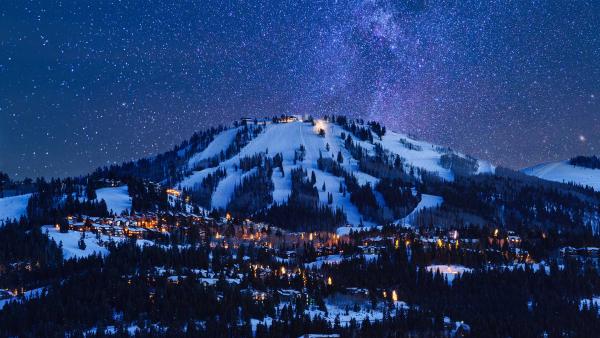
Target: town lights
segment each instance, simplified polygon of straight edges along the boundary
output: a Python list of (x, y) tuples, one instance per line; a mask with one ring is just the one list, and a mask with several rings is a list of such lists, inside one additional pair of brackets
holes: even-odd
[(329, 276), (327, 279), (327, 285), (330, 286), (331, 286), (333, 282), (332, 283), (332, 278)]
[(284, 275), (286, 274), (286, 270), (284, 266), (282, 266), (281, 269), (281, 274)]
[(394, 289), (392, 292), (392, 299), (394, 302), (398, 301), (398, 298), (397, 293)]
[(175, 189), (168, 189), (167, 188), (166, 193), (170, 195), (177, 196), (177, 197), (181, 195), (181, 192)]

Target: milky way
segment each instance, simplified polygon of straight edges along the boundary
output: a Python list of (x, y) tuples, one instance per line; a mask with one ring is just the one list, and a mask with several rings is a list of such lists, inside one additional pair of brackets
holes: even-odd
[(201, 1), (183, 4), (145, 1), (122, 3), (72, 1), (63, 3), (14, 1), (0, 5), (0, 168), (14, 178), (77, 175), (102, 165), (148, 156), (168, 149), (197, 130), (244, 116), (268, 116), (285, 113), (322, 115), (335, 113), (382, 121), (390, 127), (513, 168), (584, 154), (597, 154), (600, 147), (600, 4), (596, 1), (423, 1), (281, 2)]

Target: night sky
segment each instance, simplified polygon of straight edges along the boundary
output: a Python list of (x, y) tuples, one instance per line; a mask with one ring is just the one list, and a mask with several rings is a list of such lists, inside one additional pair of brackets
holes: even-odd
[(600, 1), (353, 1), (349, 2), (281, 1), (259, 4), (253, 1), (200, 1), (187, 3), (79, 1), (8, 1), (0, 3), (0, 169), (15, 178), (85, 174), (97, 166), (157, 154), (190, 137), (194, 131), (245, 116), (270, 116), (283, 113), (320, 115), (334, 113), (382, 121), (390, 128), (451, 147), (500, 165), (516, 168), (580, 154), (599, 154), (600, 142)]

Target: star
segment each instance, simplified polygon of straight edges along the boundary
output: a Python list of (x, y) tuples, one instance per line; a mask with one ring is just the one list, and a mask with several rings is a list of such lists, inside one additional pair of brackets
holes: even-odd
[[(580, 155), (582, 142), (587, 152), (600, 148), (600, 139), (589, 135), (600, 135), (600, 101), (594, 98), (600, 85), (600, 67), (595, 57), (600, 49), (600, 22), (593, 14), (600, 12), (598, 1), (580, 0), (558, 7), (549, 2), (461, 1), (430, 1), (356, 0), (329, 2), (194, 2), (184, 5), (163, 1), (133, 6), (120, 2), (110, 6), (82, 6), (76, 2), (51, 5), (45, 2), (7, 1), (0, 11), (0, 30), (7, 33), (0, 49), (0, 170), (21, 177), (82, 175), (105, 163), (116, 163), (167, 151), (202, 129), (231, 122), (243, 116), (262, 117), (287, 113), (321, 115), (338, 114), (382, 122), (388, 128), (515, 169), (546, 161)], [(43, 165), (33, 153), (51, 153)]]

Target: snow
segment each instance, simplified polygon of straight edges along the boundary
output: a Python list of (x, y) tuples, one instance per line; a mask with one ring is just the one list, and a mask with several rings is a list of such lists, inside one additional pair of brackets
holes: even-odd
[(572, 183), (585, 186), (591, 186), (595, 191), (600, 191), (600, 169), (594, 169), (571, 165), (566, 161), (558, 161), (560, 162), (555, 162), (540, 164), (536, 166), (528, 168), (522, 170), (522, 172), (528, 175), (551, 181), (565, 183)]
[[(110, 237), (106, 235), (100, 235), (100, 240), (97, 239), (95, 234), (87, 232), (84, 240), (86, 247), (83, 251), (79, 248), (78, 243), (81, 238), (82, 232), (74, 231), (69, 231), (66, 233), (61, 233), (56, 227), (49, 225), (45, 225), (42, 230), (45, 234), (46, 230), (49, 237), (57, 243), (57, 244), (62, 242), (63, 257), (64, 261), (73, 258), (82, 258), (90, 256), (94, 254), (106, 255), (109, 253), (108, 249), (101, 244), (111, 241), (119, 242), (125, 240), (125, 238), (119, 237)], [(138, 246), (153, 245), (153, 242), (146, 240), (137, 240)]]
[[(116, 335), (118, 331), (117, 327), (113, 325), (109, 325), (101, 329), (101, 332), (105, 335)], [(138, 331), (140, 330), (139, 326), (135, 325), (130, 325), (126, 327), (127, 333), (130, 336), (135, 336)], [(83, 332), (83, 336), (85, 337), (98, 335), (98, 327), (94, 327), (89, 329), (88, 329)]]
[(408, 226), (412, 226), (412, 222), (417, 213), (421, 211), (426, 208), (435, 208), (441, 206), (443, 202), (443, 197), (434, 195), (425, 194), (421, 194), (421, 199), (420, 201), (410, 214), (403, 218), (393, 223), (397, 225)]
[(216, 136), (213, 140), (203, 151), (192, 156), (188, 162), (188, 167), (192, 168), (199, 162), (203, 160), (211, 158), (218, 155), (223, 151), (223, 152), (231, 145), (234, 140), (239, 128), (232, 128), (223, 131)]
[(579, 305), (580, 310), (594, 306), (599, 308), (598, 311), (599, 315), (600, 313), (600, 297), (591, 297), (593, 298), (586, 299), (582, 299), (580, 302), (580, 307)]
[[(443, 154), (434, 145), (424, 142), (413, 140), (405, 135), (390, 131), (387, 131), (381, 140), (374, 140), (382, 145), (382, 147), (399, 156), (406, 160), (407, 163), (415, 167), (424, 169), (431, 172), (438, 173), (440, 177), (450, 181), (454, 180), (454, 176), (450, 169), (443, 168), (439, 163), (440, 159)], [(417, 149), (409, 149), (405, 144), (401, 143), (401, 140), (413, 144)]]
[(335, 264), (339, 264), (344, 258), (343, 256), (338, 254), (333, 254), (335, 255), (330, 255), (326, 256), (318, 257), (316, 261), (315, 262), (307, 263), (305, 264), (305, 268), (310, 269), (319, 269), (321, 268), (323, 264), (333, 265)]
[(489, 161), (479, 160), (478, 161), (478, 168), (476, 174), (493, 174), (495, 171), (495, 166), (490, 163)]
[[(338, 151), (342, 153), (343, 160), (342, 167), (349, 172), (353, 173), (361, 185), (367, 184), (367, 183), (374, 187), (378, 182), (380, 180), (359, 170), (358, 161), (351, 156), (350, 152), (346, 149), (344, 144), (345, 142), (341, 137), (342, 132), (347, 134), (350, 133), (337, 125), (321, 120), (317, 120), (315, 128), (318, 129), (322, 128), (326, 131), (325, 136), (325, 142), (330, 145), (330, 151), (329, 153), (333, 159), (337, 159), (337, 155)], [(361, 140), (353, 136), (353, 142), (358, 144), (363, 148), (372, 153), (374, 148), (372, 144)], [(322, 154), (325, 158), (326, 153)]]
[[(550, 272), (550, 267), (546, 262), (542, 261), (538, 263), (515, 263), (508, 265), (503, 265), (498, 268), (507, 270), (511, 271), (514, 271), (515, 269), (520, 270), (525, 270), (527, 266), (530, 269), (534, 272), (538, 272), (541, 268), (542, 269), (546, 275), (550, 275), (551, 271)], [(560, 264), (562, 265), (558, 265), (559, 270), (560, 269), (564, 269), (564, 265)]]
[[(415, 140), (405, 135), (388, 130), (381, 140), (374, 139), (374, 143), (380, 143), (384, 149), (388, 150), (392, 153), (396, 154), (405, 159), (407, 164), (432, 172), (436, 173), (443, 179), (450, 181), (454, 180), (454, 175), (451, 170), (445, 168), (440, 165), (441, 156), (451, 151), (426, 142)], [(495, 168), (490, 162), (479, 160), (478, 165), (477, 174), (488, 173), (494, 173)], [(457, 152), (451, 152), (461, 157), (466, 156)], [(412, 144), (414, 147), (410, 150), (407, 144)]]
[(180, 190), (185, 188), (190, 189), (194, 188), (195, 185), (200, 184), (201, 184), (204, 179), (205, 178), (210, 174), (214, 173), (218, 168), (219, 167), (215, 167), (211, 168), (207, 168), (200, 171), (194, 171), (194, 173), (186, 178), (177, 185)]
[(341, 236), (345, 236), (351, 234), (349, 233), (353, 231), (355, 232), (359, 232), (372, 230), (374, 228), (371, 226), (341, 226), (343, 227), (338, 227), (336, 230), (337, 235)]
[(219, 182), (217, 188), (213, 194), (212, 201), (212, 207), (217, 209), (221, 208), (222, 209), (226, 208), (234, 191), (236, 186), (240, 184), (244, 178), (253, 174), (258, 170), (254, 169), (244, 173), (243, 174), (242, 170), (235, 171), (231, 169), (232, 173), (227, 175), (224, 179)]
[(346, 257), (339, 254), (330, 255), (318, 257), (316, 261), (304, 264), (306, 269), (320, 269), (324, 264), (331, 265), (339, 264), (344, 260), (350, 260), (356, 258), (364, 258), (368, 262), (372, 262), (378, 258), (378, 254), (373, 254), (357, 255)]
[(48, 236), (57, 243), (62, 242), (63, 248), (63, 258), (66, 260), (73, 258), (81, 258), (89, 256), (96, 253), (103, 255), (107, 255), (109, 253), (108, 249), (98, 244), (94, 234), (88, 233), (85, 234), (85, 240), (86, 246), (85, 250), (81, 250), (78, 245), (78, 243), (81, 238), (81, 232), (69, 231), (66, 233), (61, 233), (59, 230), (52, 226), (45, 226), (43, 231), (48, 230)]
[[(304, 312), (312, 318), (321, 317), (333, 325), (338, 317), (341, 326), (348, 326), (353, 318), (359, 326), (366, 318), (371, 322), (383, 320), (387, 305), (386, 303), (380, 302), (373, 308), (368, 300), (357, 300), (340, 294), (325, 299), (326, 312), (320, 310), (315, 306), (311, 306)], [(399, 310), (408, 309), (408, 305), (401, 301), (396, 301), (390, 314), (393, 315)], [(355, 304), (359, 306), (358, 312), (354, 307)]]
[(272, 324), (273, 319), (270, 317), (268, 316), (261, 320), (259, 319), (254, 319), (254, 318), (250, 320), (252, 329), (252, 331), (255, 335), (257, 328), (257, 326), (260, 324), (266, 326), (266, 327), (270, 327)]
[(461, 275), (466, 272), (466, 273), (470, 273), (474, 270), (460, 265), (431, 265), (426, 267), (426, 270), (430, 272), (438, 273), (445, 277), (450, 285), (457, 275)]
[(128, 192), (128, 188), (126, 184), (122, 186), (109, 188), (102, 188), (96, 190), (97, 200), (101, 200), (104, 199), (107, 205), (108, 211), (111, 211), (117, 215), (121, 215), (125, 210), (130, 211), (132, 206), (132, 200)]
[[(310, 176), (313, 170), (317, 179), (316, 187), (319, 191), (319, 200), (326, 205), (328, 192), (332, 194), (333, 200), (332, 208), (339, 207), (345, 212), (349, 224), (360, 224), (362, 217), (357, 208), (351, 203), (349, 193), (344, 196), (339, 192), (339, 186), (343, 179), (318, 169), (317, 161), (320, 153), (324, 156), (336, 156), (338, 151), (342, 152), (344, 159), (344, 166), (347, 170), (357, 173), (357, 178), (361, 184), (369, 183), (373, 185), (377, 183), (377, 179), (367, 174), (358, 172), (358, 165), (355, 160), (351, 160), (350, 154), (345, 150), (337, 127), (322, 120), (318, 120), (317, 127), (300, 121), (288, 123), (279, 123), (267, 125), (261, 133), (240, 150), (239, 154), (221, 163), (219, 167), (227, 169), (227, 176), (220, 181), (213, 195), (212, 202), (212, 208), (226, 208), (237, 184), (240, 184), (243, 178), (253, 172), (244, 173), (236, 168), (241, 158), (250, 156), (260, 153), (267, 153), (271, 156), (281, 153), (283, 157), (284, 177), (279, 170), (275, 170), (272, 176), (272, 180), (274, 185), (273, 198), (274, 203), (285, 203), (291, 194), (291, 170), (298, 167), (306, 168)], [(217, 168), (212, 168), (195, 173), (180, 183), (180, 187), (191, 187)], [(305, 149), (304, 160), (294, 164), (294, 156), (302, 144)], [(319, 125), (327, 130), (325, 138), (318, 135)], [(324, 182), (326, 186), (326, 191), (320, 190)], [(328, 142), (330, 147), (329, 153), (326, 149)], [(369, 223), (365, 222), (366, 225), (374, 225)]]
[(14, 219), (18, 220), (22, 216), (26, 216), (26, 210), (29, 199), (31, 196), (31, 194), (24, 194), (15, 196), (0, 198), (0, 226), (7, 219)]
[(18, 296), (13, 297), (0, 300), (0, 310), (4, 308), (5, 305), (13, 301), (20, 302), (34, 298), (42, 296), (48, 290), (44, 287), (40, 287), (40, 288), (33, 289), (28, 291), (26, 291), (22, 294)]
[(284, 176), (281, 175), (281, 171), (276, 169), (272, 175), (272, 181), (274, 185), (274, 189), (272, 194), (274, 203), (280, 204), (284, 203), (288, 199), (291, 194), (291, 169), (284, 167)]
[[(279, 169), (273, 171), (272, 180), (274, 186), (273, 203), (281, 204), (286, 202), (291, 194), (291, 170), (300, 167), (307, 170), (309, 177), (313, 171), (317, 180), (316, 187), (319, 192), (319, 200), (324, 205), (328, 203), (328, 194), (332, 196), (331, 208), (340, 208), (346, 214), (348, 226), (338, 230), (345, 233), (352, 229), (359, 230), (356, 226), (363, 226), (366, 230), (378, 225), (365, 220), (356, 206), (350, 202), (350, 194), (343, 195), (339, 190), (340, 184), (345, 185), (344, 179), (318, 169), (317, 159), (321, 156), (336, 159), (339, 151), (344, 159), (341, 165), (345, 170), (354, 174), (360, 184), (368, 184), (375, 186), (379, 179), (360, 171), (358, 161), (354, 159), (345, 147), (341, 134), (350, 134), (340, 126), (318, 118), (313, 124), (301, 121), (269, 124), (233, 157), (220, 163), (217, 167), (196, 171), (178, 184), (179, 189), (192, 188), (199, 183), (209, 174), (220, 168), (225, 169), (227, 175), (220, 181), (212, 195), (211, 207), (225, 209), (229, 203), (235, 188), (248, 173), (244, 173), (238, 167), (241, 158), (263, 153), (272, 156), (282, 153), (284, 176)], [(376, 139), (385, 149), (404, 158), (407, 164), (440, 174), (444, 179), (453, 180), (453, 175), (451, 171), (440, 166), (439, 161), (442, 155), (450, 151), (425, 142), (417, 141), (399, 133), (387, 132), (381, 140)], [(190, 162), (190, 166), (201, 160), (217, 154), (232, 142), (236, 128), (226, 130), (217, 135), (205, 150), (193, 156)], [(417, 212), (423, 208), (441, 205), (441, 198), (425, 195), (423, 200), (413, 212)], [(353, 140), (370, 153), (374, 152), (374, 144), (353, 137)], [(484, 161), (479, 161), (478, 173), (493, 172), (494, 166)], [(302, 144), (305, 150), (304, 160), (294, 163), (294, 156)], [(379, 204), (384, 205), (382, 195), (375, 193)], [(413, 144), (415, 149), (410, 149), (400, 141)], [(321, 129), (325, 131), (325, 136), (318, 135)], [(322, 191), (323, 183), (327, 189)]]

